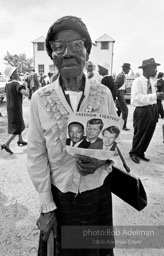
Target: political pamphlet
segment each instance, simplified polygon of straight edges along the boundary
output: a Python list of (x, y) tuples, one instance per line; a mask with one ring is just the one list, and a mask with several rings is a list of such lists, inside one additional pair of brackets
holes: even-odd
[(113, 156), (117, 142), (119, 136), (123, 126), (123, 121), (121, 117), (116, 116), (98, 113), (92, 112), (74, 112), (69, 116), (68, 123), (67, 131), (66, 148), (67, 152), (72, 155), (79, 154), (103, 160), (109, 159)]

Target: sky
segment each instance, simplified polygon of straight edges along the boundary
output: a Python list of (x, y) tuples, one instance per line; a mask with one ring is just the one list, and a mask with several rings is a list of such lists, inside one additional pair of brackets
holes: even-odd
[(158, 71), (164, 72), (164, 0), (46, 0), (0, 0), (0, 72), (3, 67), (3, 59), (7, 52), (7, 51), (11, 54), (16, 54), (25, 53), (28, 59), (29, 58), (33, 57), (33, 48), (32, 41), (43, 35), (46, 36), (48, 30), (54, 21), (63, 16), (68, 15), (73, 15), (81, 18), (87, 27), (93, 42), (104, 34), (107, 34), (115, 40), (114, 49), (113, 72), (117, 73), (121, 71), (121, 67), (123, 63), (130, 63), (133, 71), (142, 73), (142, 69), (138, 69), (144, 59), (155, 58), (156, 62), (162, 65), (158, 67)]

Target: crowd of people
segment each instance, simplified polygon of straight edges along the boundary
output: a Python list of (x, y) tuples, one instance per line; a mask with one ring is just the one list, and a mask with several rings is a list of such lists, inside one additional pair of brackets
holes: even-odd
[(35, 70), (36, 69), (31, 69), (30, 75), (29, 73), (25, 75), (23, 81), (26, 85), (29, 91), (29, 99), (31, 99), (32, 95), (35, 91), (41, 87), (43, 87), (50, 83), (51, 83), (57, 79), (58, 75), (59, 74), (55, 73), (48, 72), (47, 76), (43, 74), (38, 75)]
[[(156, 127), (156, 123), (158, 122), (158, 118), (164, 118), (164, 112), (163, 107), (162, 100), (164, 100), (164, 73), (161, 72), (157, 73), (157, 68), (160, 64), (155, 62), (154, 58), (150, 58), (143, 61), (142, 65), (137, 68), (143, 69), (143, 75), (137, 75), (131, 87), (131, 103), (135, 108), (133, 116), (133, 124), (134, 132), (132, 142), (132, 148), (129, 153), (130, 157), (135, 163), (139, 163), (141, 159), (145, 161), (149, 161), (151, 160), (144, 155), (149, 145)], [(105, 77), (100, 82), (105, 85), (110, 89), (117, 108), (117, 112), (118, 116), (121, 116), (124, 121), (123, 130), (127, 131), (131, 130), (127, 127), (128, 113), (128, 106), (125, 97), (126, 82), (126, 78), (132, 66), (128, 63), (124, 63), (122, 66), (122, 72), (120, 73), (114, 78), (108, 75), (107, 69), (103, 68), (99, 64), (99, 74)], [(102, 70), (106, 70), (106, 73), (102, 72)]]
[[(112, 171), (113, 160), (102, 160), (82, 155), (71, 156), (65, 149), (66, 145), (95, 149), (110, 149), (121, 131), (115, 126), (103, 128), (103, 120), (93, 118), (87, 122), (86, 133), (83, 125), (78, 122), (70, 123), (67, 130), (68, 117), (72, 111), (93, 112), (121, 117), (124, 121), (123, 130), (128, 132), (128, 106), (124, 97), (125, 91), (126, 77), (132, 67), (129, 63), (125, 63), (121, 66), (122, 70), (115, 78), (109, 74), (108, 66), (104, 63), (98, 63), (98, 70), (95, 69), (96, 64), (89, 60), (92, 44), (90, 35), (86, 26), (80, 18), (72, 16), (65, 16), (54, 22), (49, 28), (46, 39), (46, 50), (58, 71), (55, 75), (49, 74), (47, 83), (44, 75), (38, 76), (34, 69), (25, 78), (26, 87), (18, 81), (17, 67), (7, 66), (5, 72), (9, 79), (6, 86), (8, 122), (8, 132), (12, 136), (0, 147), (11, 154), (10, 142), (18, 135), (18, 146), (24, 146), (28, 144), (27, 163), (29, 175), (39, 195), (40, 207), (40, 215), (37, 221), (37, 225), (40, 230), (38, 256), (47, 256), (47, 241), (52, 230), (54, 234), (54, 256), (71, 256), (75, 255), (82, 256), (114, 256), (114, 236), (109, 237), (113, 246), (106, 248), (89, 248), (81, 249), (77, 248), (71, 249), (64, 248), (61, 243), (63, 226), (89, 226), (108, 226), (113, 230), (112, 200), (109, 182), (109, 170)], [(131, 103), (135, 108), (133, 116), (133, 122), (134, 132), (132, 140), (132, 147), (129, 153), (131, 160), (138, 164), (140, 160), (149, 161), (145, 154), (154, 132), (159, 117), (164, 118), (164, 114), (161, 102), (164, 98), (164, 88), (163, 73), (159, 72), (156, 87), (153, 79), (157, 74), (157, 68), (160, 64), (156, 62), (153, 57), (142, 61), (141, 69), (144, 73), (135, 79), (131, 88)], [(22, 139), (22, 132), (25, 128), (22, 114), (22, 101), (23, 95), (30, 98), (30, 119), (27, 143)], [(99, 94), (104, 94), (104, 100), (95, 109), (90, 99), (90, 94), (96, 85), (99, 85)], [(102, 132), (102, 138), (98, 137)], [(69, 138), (66, 137), (68, 131)]]

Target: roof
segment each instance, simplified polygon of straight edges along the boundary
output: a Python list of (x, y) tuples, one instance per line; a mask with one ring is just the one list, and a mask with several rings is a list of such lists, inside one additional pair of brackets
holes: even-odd
[(40, 37), (32, 41), (32, 43), (34, 43), (45, 42), (45, 37), (44, 36), (40, 36)]
[(106, 34), (103, 35), (96, 40), (94, 41), (97, 42), (115, 42), (115, 40)]
[[(115, 42), (115, 40), (106, 34), (103, 35), (96, 40), (95, 39), (96, 44), (98, 42), (106, 42), (104, 41), (109, 42)], [(46, 42), (45, 41), (45, 37), (44, 36), (40, 36), (40, 37), (32, 41), (32, 43)], [(93, 42), (92, 44), (94, 44)]]

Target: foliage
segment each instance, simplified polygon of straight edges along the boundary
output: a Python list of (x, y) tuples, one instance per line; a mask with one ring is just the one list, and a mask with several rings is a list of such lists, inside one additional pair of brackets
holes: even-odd
[(4, 58), (4, 59), (7, 63), (8, 64), (18, 67), (18, 72), (21, 73), (25, 73), (30, 71), (33, 66), (33, 59), (31, 58), (27, 58), (25, 53), (15, 54), (13, 55), (8, 52), (7, 52), (5, 57)]

